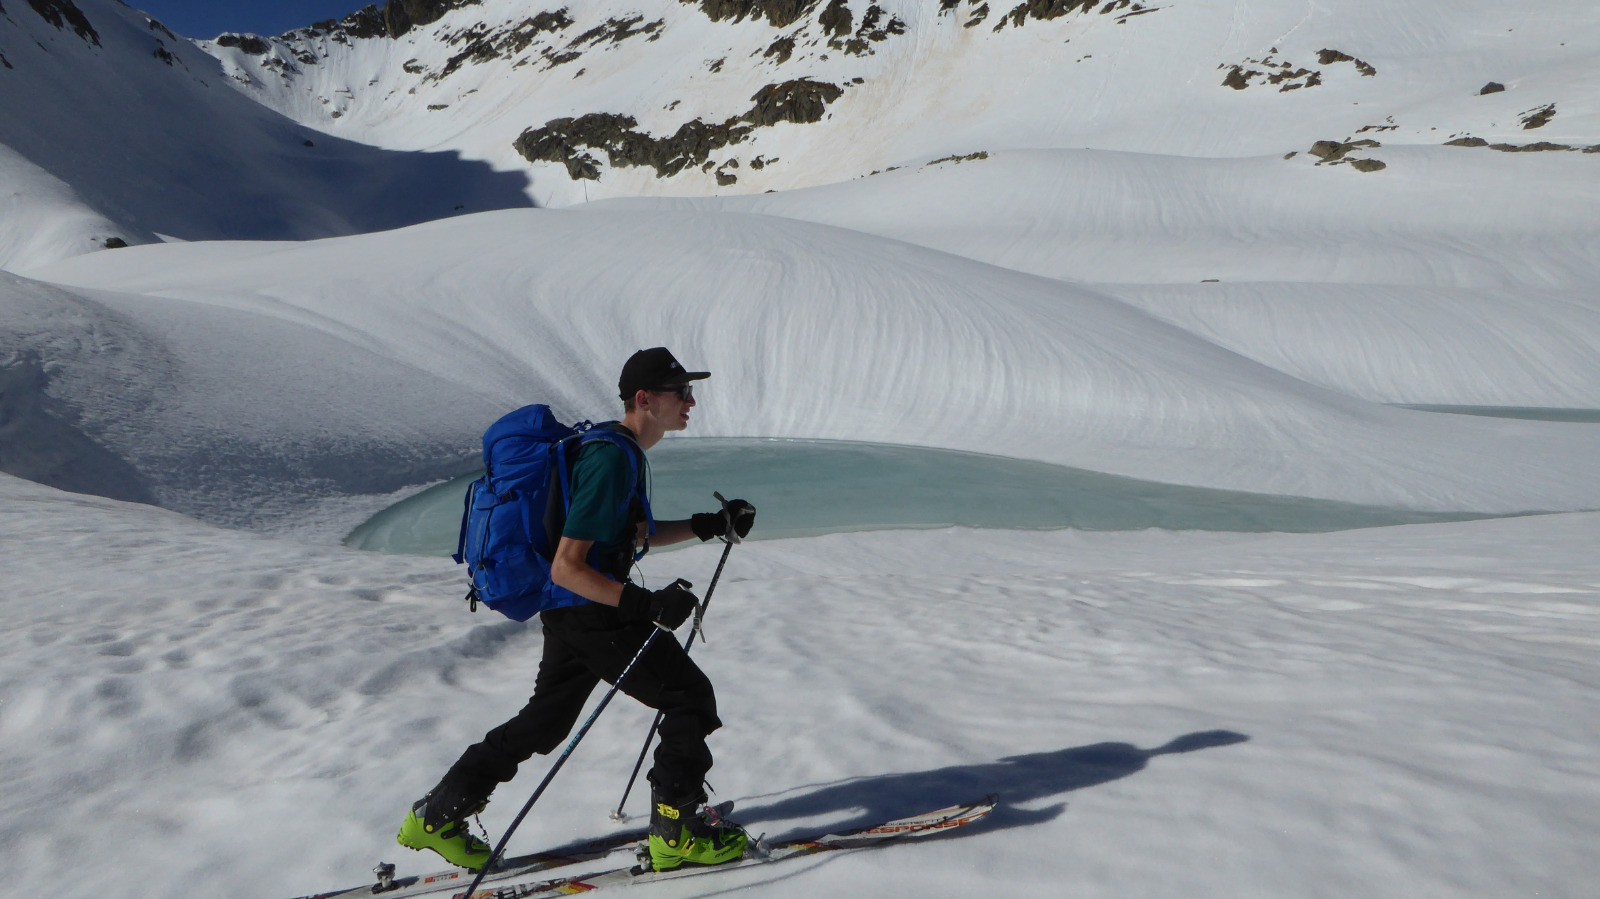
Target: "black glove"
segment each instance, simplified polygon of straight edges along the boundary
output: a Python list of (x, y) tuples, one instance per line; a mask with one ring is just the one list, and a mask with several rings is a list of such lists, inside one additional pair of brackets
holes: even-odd
[(693, 585), (680, 579), (669, 586), (653, 592), (631, 583), (624, 584), (621, 598), (618, 605), (618, 617), (627, 622), (656, 622), (670, 629), (675, 629), (684, 623), (698, 606), (698, 599), (688, 588)]
[(739, 498), (726, 502), (725, 509), (719, 512), (694, 514), (690, 520), (692, 532), (703, 542), (715, 537), (725, 537), (728, 533), (731, 519), (733, 531), (740, 540), (746, 537), (752, 529), (757, 509), (747, 501)]

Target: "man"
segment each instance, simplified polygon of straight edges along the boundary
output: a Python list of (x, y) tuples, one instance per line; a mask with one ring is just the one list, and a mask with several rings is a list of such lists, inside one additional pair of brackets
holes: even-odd
[[(695, 401), (691, 382), (709, 377), (709, 372), (687, 372), (664, 346), (636, 352), (623, 367), (618, 387), (625, 408), (622, 421), (603, 425), (629, 438), (638, 450), (638, 464), (630, 467), (629, 450), (607, 439), (584, 443), (570, 467), (570, 506), (552, 562), (552, 582), (574, 595), (570, 606), (542, 611), (544, 648), (533, 696), (519, 713), (467, 749), (435, 788), (413, 806), (397, 837), (402, 846), (434, 850), (451, 863), (479, 871), (491, 855), (490, 847), (470, 833), (464, 820), (482, 809), (495, 786), (513, 778), (519, 765), (536, 753), (549, 754), (568, 737), (593, 689), (602, 679), (613, 684), (658, 624), (675, 629), (694, 611), (698, 599), (680, 582), (652, 592), (629, 581), (633, 563), (649, 547), (727, 536), (730, 528), (742, 538), (752, 527), (756, 509), (744, 500), (734, 500), (722, 511), (664, 523), (650, 521), (643, 454), (670, 432), (686, 430)], [(652, 809), (649, 849), (656, 870), (671, 870), (686, 864), (719, 864), (742, 857), (748, 838), (742, 829), (720, 820), (705, 804), (704, 780), (713, 760), (704, 738), (720, 726), (712, 683), (675, 639), (656, 639), (619, 689), (663, 714), (650, 778)]]

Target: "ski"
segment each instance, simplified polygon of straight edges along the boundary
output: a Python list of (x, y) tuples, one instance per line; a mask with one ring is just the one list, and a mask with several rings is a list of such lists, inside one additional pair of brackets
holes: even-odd
[[(663, 872), (649, 871), (647, 856), (635, 864), (590, 874), (528, 881), (519, 878), (501, 879), (493, 885), (485, 883), (469, 899), (540, 899), (705, 875), (768, 864), (835, 851), (850, 851), (877, 846), (904, 839), (938, 833), (980, 820), (995, 808), (997, 797), (991, 794), (983, 800), (837, 833), (784, 841), (778, 844), (753, 847), (743, 859), (719, 865), (706, 867), (694, 866)], [(463, 893), (455, 893), (452, 899), (468, 899)]]
[[(533, 875), (544, 874), (564, 866), (599, 860), (624, 849), (636, 850), (646, 837), (643, 832), (633, 831), (600, 838), (560, 850), (528, 854), (503, 860), (485, 878), (484, 887), (509, 879), (521, 880)], [(463, 890), (471, 883), (475, 872), (458, 867), (421, 876), (395, 877), (393, 864), (381, 863), (373, 870), (378, 882), (330, 892), (312, 894), (298, 899), (351, 899), (376, 895), (391, 899), (435, 895), (446, 889)]]

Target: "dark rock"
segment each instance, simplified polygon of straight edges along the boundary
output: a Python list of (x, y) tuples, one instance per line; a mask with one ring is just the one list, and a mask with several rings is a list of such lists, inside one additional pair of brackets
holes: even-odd
[(313, 141), (309, 139), (303, 140), (303, 146), (308, 147), (314, 147), (315, 145)]
[(712, 152), (745, 139), (752, 129), (732, 119), (720, 124), (709, 124), (697, 119), (684, 124), (669, 138), (657, 138), (637, 130), (637, 120), (630, 116), (605, 113), (592, 113), (576, 119), (566, 118), (552, 120), (540, 129), (528, 129), (513, 143), (519, 153), (531, 161), (563, 162), (573, 178), (599, 179), (594, 158), (582, 151), (586, 148), (604, 151), (612, 167), (651, 166), (661, 178), (676, 175), (686, 167), (704, 165)]
[(105, 249), (116, 249), (125, 248), (129, 246), (127, 242), (123, 238), (117, 237), (109, 237), (104, 242)]
[(1231, 87), (1236, 90), (1243, 90), (1249, 87), (1249, 81), (1242, 67), (1234, 64), (1230, 69), (1228, 74), (1222, 81), (1223, 86)]
[(1382, 170), (1386, 168), (1386, 164), (1379, 160), (1373, 159), (1351, 159), (1349, 162), (1352, 167), (1361, 172), (1373, 172)]
[[(173, 32), (161, 23), (152, 18), (147, 18), (147, 27), (149, 30), (159, 32), (166, 35), (169, 39), (176, 40), (180, 40)], [(3, 6), (0, 6), (0, 13), (3, 13)]]
[(645, 18), (640, 15), (627, 19), (613, 18), (573, 39), (568, 47), (576, 47), (586, 44), (593, 46), (605, 42), (616, 43), (639, 34), (648, 34), (656, 32), (664, 25), (664, 20), (657, 20), (641, 27), (637, 27)]
[(172, 67), (177, 61), (175, 56), (163, 46), (156, 49), (153, 53), (154, 57), (160, 60), (165, 64)]
[(798, 20), (814, 8), (820, 0), (679, 0), (684, 4), (698, 7), (713, 21), (731, 20), (737, 22), (749, 18), (764, 18), (775, 27), (783, 28)]
[(1346, 143), (1329, 140), (1322, 140), (1314, 143), (1308, 152), (1312, 155), (1327, 161), (1342, 159), (1353, 147)]
[(777, 57), (777, 63), (782, 64), (786, 62), (792, 57), (795, 47), (795, 40), (791, 37), (783, 37), (773, 42), (763, 54), (764, 58)]
[(1502, 144), (1493, 144), (1490, 148), (1503, 152), (1538, 152), (1561, 151), (1574, 151), (1580, 148), (1549, 142), (1538, 142), (1524, 145)]
[(1321, 49), (1318, 54), (1319, 63), (1324, 66), (1331, 65), (1337, 62), (1351, 62), (1364, 77), (1376, 76), (1376, 69), (1368, 63), (1340, 51), (1328, 49)]
[(851, 33), (853, 26), (853, 17), (848, 7), (846, 0), (832, 0), (819, 17), (819, 22), (832, 40), (842, 38)]
[(1489, 145), (1488, 141), (1484, 139), (1476, 137), (1464, 137), (1455, 139), (1445, 142), (1444, 146), (1465, 147), (1484, 147)]
[(218, 46), (236, 48), (249, 55), (256, 56), (263, 56), (271, 50), (271, 45), (265, 40), (253, 34), (225, 33), (217, 37), (215, 42)]
[(1505, 91), (1506, 89), (1503, 84), (1495, 82), (1488, 82), (1479, 90), (1479, 95), (1486, 95)]
[(989, 154), (985, 151), (979, 151), (964, 155), (952, 155), (933, 160), (926, 165), (937, 165), (948, 162), (958, 163), (968, 161), (975, 161), (989, 159)]
[(389, 37), (398, 38), (415, 28), (433, 23), (452, 10), (471, 5), (478, 5), (482, 0), (388, 0), (383, 12), (385, 29)]
[[(515, 25), (492, 32), (482, 25), (450, 37), (450, 43), (466, 42), (466, 46), (447, 61), (437, 78), (441, 79), (453, 73), (466, 63), (483, 63), (498, 59), (510, 59), (521, 53), (541, 35), (560, 31), (574, 24), (565, 7), (557, 10), (542, 12)], [(624, 32), (623, 37), (660, 27), (659, 21), (636, 31), (627, 30), (643, 19), (639, 17), (625, 22), (612, 20), (573, 41), (573, 46), (584, 40), (598, 41), (610, 36), (615, 40), (618, 27)], [(547, 69), (577, 58), (576, 52), (564, 59), (552, 60)], [(411, 72), (414, 59), (405, 64), (406, 71)], [(415, 71), (420, 72), (423, 67), (417, 66)]]
[(47, 22), (59, 30), (69, 28), (81, 39), (96, 46), (101, 46), (100, 37), (82, 11), (76, 7), (72, 0), (28, 0), (30, 7)]
[(874, 53), (870, 44), (885, 41), (890, 37), (906, 33), (906, 24), (897, 17), (890, 17), (887, 24), (881, 24), (885, 15), (883, 8), (874, 4), (869, 6), (853, 36), (846, 40), (830, 37), (829, 46), (855, 56), (867, 56)]
[(1008, 20), (1016, 27), (1022, 27), (1029, 18), (1043, 21), (1052, 20), (1077, 11), (1087, 12), (1093, 9), (1098, 0), (1025, 0), (1002, 17), (1001, 26)]
[(548, 121), (543, 127), (526, 129), (513, 144), (518, 153), (529, 160), (564, 163), (573, 179), (597, 180), (599, 176), (597, 160), (587, 150), (603, 151), (612, 167), (651, 166), (660, 177), (671, 177), (693, 166), (709, 171), (710, 155), (727, 146), (744, 142), (754, 130), (781, 122), (806, 123), (818, 121), (825, 115), (826, 106), (844, 93), (838, 86), (804, 78), (766, 86), (752, 96), (752, 109), (718, 124), (695, 119), (683, 124), (669, 137), (657, 137), (639, 130), (635, 117), (611, 113), (591, 113), (578, 118), (561, 118)]
[(1524, 130), (1529, 130), (1540, 128), (1549, 123), (1556, 116), (1556, 105), (1552, 103), (1537, 109), (1526, 111), (1521, 119)]
[(820, 121), (825, 113), (827, 105), (842, 96), (843, 89), (833, 84), (802, 78), (781, 83), (767, 85), (751, 97), (756, 106), (739, 118), (758, 127), (768, 126), (779, 122), (806, 123)]
[(387, 29), (382, 11), (377, 5), (373, 4), (352, 13), (336, 23), (330, 23), (328, 30), (339, 29), (349, 36), (355, 38), (368, 39), (387, 36)]

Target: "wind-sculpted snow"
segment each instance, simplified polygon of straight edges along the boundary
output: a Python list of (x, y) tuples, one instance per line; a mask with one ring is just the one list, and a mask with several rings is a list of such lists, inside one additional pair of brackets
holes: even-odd
[[(191, 375), (163, 393), (173, 410), (154, 446), (181, 446), (184, 461), (254, 446), (259, 454), (170, 484), (180, 467), (163, 466), (162, 487), (185, 496), (183, 508), (211, 518), (270, 488), (239, 483), (245, 470), (309, 471), (306, 492), (315, 497), (351, 492), (385, 493), (467, 459), (491, 411), (543, 399), (569, 418), (614, 415), (614, 369), (634, 348), (664, 342), (716, 372), (693, 424), (695, 435), (834, 438), (994, 452), (1153, 480), (1429, 509), (1503, 511), (1600, 507), (1593, 467), (1600, 432), (1536, 422), (1499, 422), (1385, 408), (1293, 378), (1102, 293), (859, 232), (755, 214), (591, 210), (484, 214), (395, 232), (299, 245), (137, 248), (67, 262), (39, 274), (59, 283), (123, 292), (93, 296), (159, 333), (171, 333)], [(374, 455), (390, 460), (366, 478), (351, 478), (351, 465)], [(257, 337), (247, 344), (228, 336), (245, 322)], [(1485, 359), (1487, 376), (1518, 359)], [(131, 418), (114, 404), (98, 414)]]

